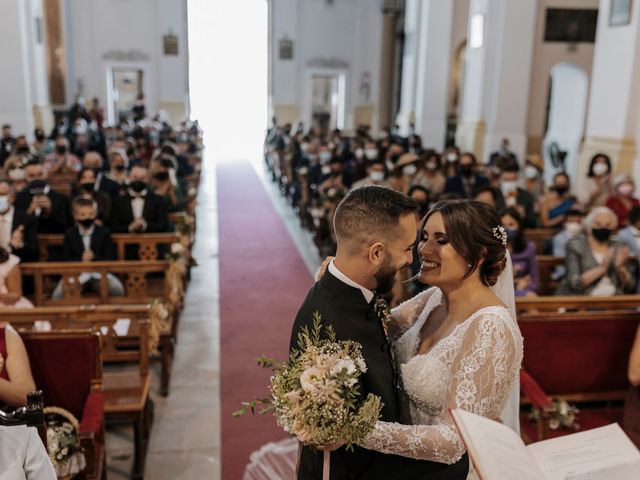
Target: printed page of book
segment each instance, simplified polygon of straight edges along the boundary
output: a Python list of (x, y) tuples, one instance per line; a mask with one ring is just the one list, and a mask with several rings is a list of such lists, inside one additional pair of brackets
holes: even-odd
[(539, 442), (526, 447), (534, 458), (547, 480), (617, 480), (640, 479), (640, 453), (622, 430), (618, 424), (612, 424), (607, 426)]
[(455, 408), (451, 413), (479, 477), (483, 480), (545, 480), (545, 477), (519, 435), (508, 427), (498, 422)]

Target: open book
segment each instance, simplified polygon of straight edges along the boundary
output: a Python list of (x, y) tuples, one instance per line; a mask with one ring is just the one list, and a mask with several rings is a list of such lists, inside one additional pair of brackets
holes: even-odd
[(619, 426), (615, 424), (539, 442), (526, 446), (520, 437), (508, 427), (502, 424), (460, 409), (453, 409), (451, 413), (479, 477), (483, 480), (617, 480), (640, 479), (640, 453)]

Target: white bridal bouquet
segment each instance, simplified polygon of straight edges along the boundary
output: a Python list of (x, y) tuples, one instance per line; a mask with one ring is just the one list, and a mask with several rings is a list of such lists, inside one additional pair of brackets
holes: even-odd
[[(260, 413), (272, 412), (279, 426), (305, 444), (322, 446), (344, 441), (349, 449), (370, 433), (379, 417), (382, 406), (380, 397), (369, 393), (365, 399), (360, 392), (359, 376), (367, 370), (361, 350), (361, 345), (353, 340), (337, 341), (332, 326), (322, 327), (320, 314), (315, 312), (312, 331), (304, 327), (298, 337), (298, 348), (292, 350), (288, 362), (279, 362), (266, 358), (257, 359), (260, 366), (274, 370), (270, 380), (270, 398), (243, 403), (243, 408), (233, 415), (238, 416), (253, 410), (259, 404), (266, 405)], [(325, 468), (329, 457), (325, 454)]]

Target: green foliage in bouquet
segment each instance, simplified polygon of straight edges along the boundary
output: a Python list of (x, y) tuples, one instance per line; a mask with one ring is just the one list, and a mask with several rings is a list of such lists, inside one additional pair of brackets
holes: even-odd
[(338, 341), (332, 326), (323, 327), (320, 314), (315, 312), (312, 329), (302, 328), (297, 340), (298, 347), (291, 351), (288, 361), (282, 362), (263, 357), (257, 360), (259, 365), (274, 372), (270, 379), (270, 398), (243, 403), (243, 408), (232, 415), (239, 416), (262, 406), (260, 414), (273, 413), (279, 426), (302, 442), (314, 445), (327, 445), (345, 440), (348, 448), (364, 439), (372, 430), (379, 417), (382, 406), (380, 397), (370, 394), (363, 400), (358, 377), (367, 370), (359, 342), (348, 340)]

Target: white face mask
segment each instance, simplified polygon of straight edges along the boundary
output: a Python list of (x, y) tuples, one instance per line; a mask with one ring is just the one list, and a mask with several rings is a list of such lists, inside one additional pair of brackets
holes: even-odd
[(415, 174), (417, 171), (417, 167), (414, 165), (408, 165), (402, 168), (403, 175), (410, 176), (415, 175)]
[(501, 184), (501, 190), (503, 194), (507, 194), (509, 193), (516, 192), (518, 187), (518, 182), (516, 181), (503, 181)]
[(634, 190), (634, 186), (632, 184), (628, 183), (624, 183), (620, 185), (619, 185), (617, 189), (619, 194), (623, 196), (630, 196)]
[(593, 173), (598, 176), (606, 174), (608, 171), (608, 167), (606, 164), (602, 163), (596, 163), (593, 167)]
[(309, 144), (307, 143), (302, 143), (300, 147), (302, 152), (305, 153), (307, 153), (309, 149)]
[(449, 163), (453, 163), (457, 161), (458, 160), (458, 156), (455, 152), (451, 152), (447, 154), (446, 158)]
[(359, 148), (355, 150), (355, 156), (358, 160), (359, 159), (363, 158), (364, 154), (364, 150), (360, 148)]
[(436, 171), (438, 167), (437, 163), (436, 163), (431, 162), (426, 164), (426, 169), (429, 171)]
[(331, 153), (327, 151), (324, 151), (319, 153), (319, 157), (321, 162), (328, 162), (331, 158)]
[(0, 212), (4, 212), (8, 210), (10, 208), (9, 197), (5, 195), (1, 196), (0, 197)]
[(580, 233), (582, 229), (582, 225), (580, 223), (574, 222), (567, 222), (565, 225), (565, 230), (570, 238)]
[(25, 179), (26, 177), (26, 173), (24, 169), (20, 168), (16, 168), (11, 170), (8, 172), (9, 179), (13, 181), (20, 181)]
[(384, 172), (376, 171), (372, 171), (369, 175), (370, 180), (374, 181), (375, 182), (380, 182), (384, 180)]
[(378, 157), (378, 153), (377, 149), (366, 149), (365, 152), (365, 156), (370, 160), (376, 159)]
[(524, 174), (526, 178), (530, 179), (534, 179), (538, 177), (538, 169), (533, 166), (529, 165), (525, 167)]
[(329, 175), (331, 172), (331, 167), (328, 165), (326, 165), (322, 167), (321, 171), (323, 175)]

